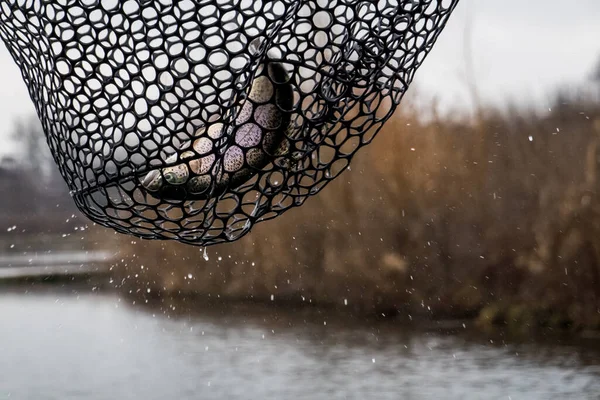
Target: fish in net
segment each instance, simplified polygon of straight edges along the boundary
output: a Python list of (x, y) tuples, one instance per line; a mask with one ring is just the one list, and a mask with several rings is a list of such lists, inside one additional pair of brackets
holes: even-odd
[(307, 0), (181, 0), (0, 0), (0, 36), (20, 69), (40, 119), (53, 156), (78, 208), (96, 223), (145, 239), (168, 239), (203, 246), (239, 239), (258, 223), (278, 216), (293, 207), (299, 206), (347, 168), (356, 151), (371, 141), (399, 104), (415, 74), (442, 31), (459, 0)]

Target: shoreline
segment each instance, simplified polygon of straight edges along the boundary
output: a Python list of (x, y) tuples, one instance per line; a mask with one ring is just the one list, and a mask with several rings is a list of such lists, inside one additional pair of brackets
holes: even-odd
[(22, 294), (33, 295), (38, 294), (95, 295), (114, 295), (123, 300), (121, 304), (148, 312), (160, 311), (169, 318), (186, 318), (209, 315), (213, 318), (262, 320), (265, 324), (270, 319), (290, 319), (313, 323), (316, 318), (322, 318), (325, 324), (361, 329), (368, 328), (398, 330), (413, 330), (421, 332), (449, 335), (466, 335), (477, 340), (504, 342), (540, 341), (544, 342), (575, 343), (595, 347), (600, 346), (600, 329), (560, 329), (550, 326), (532, 326), (496, 323), (492, 324), (481, 324), (481, 315), (469, 318), (451, 317), (431, 314), (399, 312), (393, 315), (385, 315), (381, 313), (369, 313), (357, 307), (336, 305), (328, 303), (292, 301), (283, 299), (268, 301), (259, 298), (219, 296), (189, 292), (183, 293), (155, 292), (151, 294), (130, 290), (110, 284), (106, 277), (92, 276), (80, 276), (75, 279), (60, 279), (66, 277), (56, 277), (52, 279), (27, 278), (21, 279), (0, 279), (0, 295)]

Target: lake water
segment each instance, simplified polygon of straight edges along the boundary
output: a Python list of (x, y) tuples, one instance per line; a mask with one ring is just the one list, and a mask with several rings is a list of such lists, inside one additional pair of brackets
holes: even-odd
[(53, 287), (37, 289), (21, 287), (0, 287), (0, 399), (46, 400), (89, 399), (220, 399), (527, 399), (600, 399), (600, 351), (592, 340), (585, 344), (503, 343), (501, 339), (470, 335), (465, 333), (452, 335), (402, 327), (402, 323), (386, 321), (367, 323), (348, 318), (331, 316), (315, 310), (287, 310), (256, 305), (204, 306), (191, 313), (176, 305), (139, 306), (114, 294), (95, 294), (86, 289), (80, 292), (67, 288), (60, 291)]

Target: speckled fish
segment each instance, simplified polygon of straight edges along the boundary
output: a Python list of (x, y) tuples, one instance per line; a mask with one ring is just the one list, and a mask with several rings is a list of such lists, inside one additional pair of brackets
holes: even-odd
[[(268, 62), (263, 70), (253, 81), (250, 92), (231, 129), (226, 132), (223, 123), (215, 123), (199, 130), (190, 150), (180, 153), (179, 158), (183, 163), (151, 171), (142, 179), (142, 185), (156, 197), (173, 200), (200, 200), (207, 199), (209, 195), (219, 195), (228, 188), (234, 189), (245, 183), (277, 156), (285, 152), (289, 145), (286, 135), (290, 122), (290, 113), (281, 110), (291, 110), (293, 106), (293, 91), (284, 67), (280, 63)], [(215, 150), (215, 142), (225, 135), (233, 135), (234, 142), (226, 149), (219, 168), (214, 168), (217, 157)], [(172, 154), (165, 162), (172, 163), (178, 159), (178, 154)]]

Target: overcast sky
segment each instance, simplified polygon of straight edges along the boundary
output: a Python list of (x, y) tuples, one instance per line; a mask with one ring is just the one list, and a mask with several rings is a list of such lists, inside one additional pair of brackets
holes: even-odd
[[(533, 104), (541, 108), (546, 106), (555, 87), (566, 85), (580, 85), (587, 79), (593, 67), (600, 59), (600, 0), (460, 0), (459, 5), (433, 51), (417, 74), (413, 89), (422, 98), (436, 97), (444, 108), (470, 108), (471, 100), (466, 84), (465, 33), (469, 31), (474, 72), (473, 77), (483, 101), (502, 105), (508, 100)], [(0, 81), (2, 89), (0, 93), (0, 154), (11, 150), (6, 139), (15, 118), (33, 114), (34, 110), (18, 71), (4, 47), (0, 45)]]
[(505, 104), (508, 100), (544, 108), (552, 99), (550, 95), (557, 87), (582, 85), (600, 59), (600, 0), (460, 0), (459, 4), (429, 57), (417, 73), (413, 89), (426, 96), (436, 96), (444, 106), (459, 107), (470, 107), (472, 103), (467, 86), (465, 39), (471, 43), (471, 56), (476, 86), (483, 101), (499, 105)]

